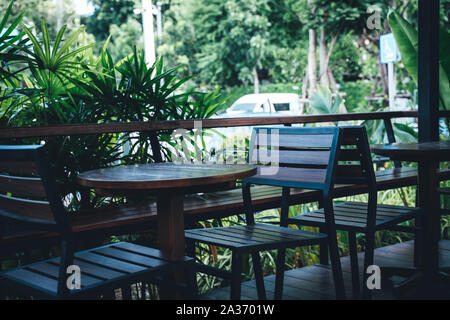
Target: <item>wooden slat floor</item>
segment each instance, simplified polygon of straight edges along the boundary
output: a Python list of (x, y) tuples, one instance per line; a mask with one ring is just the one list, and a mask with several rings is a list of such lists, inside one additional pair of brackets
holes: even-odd
[[(286, 271), (284, 283), (283, 299), (288, 300), (326, 300), (335, 299), (333, 280), (332, 274), (330, 266), (318, 265), (312, 265), (301, 268)], [(380, 266), (413, 267), (413, 241), (406, 242), (375, 249), (375, 264)], [(351, 285), (350, 260), (348, 256), (341, 258), (347, 298), (353, 300)], [(230, 295), (228, 286), (210, 291), (201, 297), (205, 300), (228, 300)], [(255, 281), (253, 280), (242, 283), (242, 300), (257, 300)], [(440, 241), (440, 266), (450, 267), (450, 241)], [(372, 299), (378, 299), (382, 300), (391, 299), (395, 299), (390, 289), (373, 290)], [(265, 277), (266, 291), (269, 299), (273, 299), (275, 275)], [(360, 273), (362, 276), (364, 254), (359, 252), (359, 261)], [(450, 286), (448, 291), (450, 299)], [(446, 287), (443, 291), (447, 291)]]

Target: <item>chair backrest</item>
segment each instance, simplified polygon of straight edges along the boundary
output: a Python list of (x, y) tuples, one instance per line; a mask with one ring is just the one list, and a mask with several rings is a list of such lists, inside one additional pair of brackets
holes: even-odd
[(364, 126), (347, 126), (341, 127), (342, 137), (337, 153), (338, 163), (336, 172), (335, 183), (340, 184), (352, 184), (367, 185), (369, 190), (376, 191), (376, 181), (366, 129)]
[(338, 164), (336, 172), (335, 183), (363, 185), (368, 187), (368, 210), (366, 220), (366, 226), (372, 230), (375, 230), (376, 220), (377, 196), (377, 188), (376, 179), (366, 129), (364, 126), (350, 126), (346, 127), (341, 127), (342, 133), (342, 141), (339, 147), (338, 154)]
[(287, 179), (291, 178), (296, 187), (329, 190), (333, 182), (333, 178), (336, 165), (336, 152), (340, 139), (340, 128), (336, 127), (299, 128), (285, 127), (258, 127), (253, 130), (249, 152), (249, 163), (256, 164), (270, 165), (278, 168), (278, 177), (283, 176)]
[(44, 231), (56, 231), (61, 233), (70, 232), (67, 214), (62, 203), (61, 197), (59, 196), (52, 171), (45, 155), (44, 146), (40, 145), (0, 145), (0, 217), (3, 221), (25, 227), (28, 229)]

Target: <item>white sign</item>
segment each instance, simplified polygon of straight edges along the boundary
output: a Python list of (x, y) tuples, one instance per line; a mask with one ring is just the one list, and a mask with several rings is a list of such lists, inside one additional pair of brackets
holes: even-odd
[(394, 37), (392, 33), (391, 33), (380, 36), (380, 59), (381, 63), (388, 63), (393, 62), (400, 61), (400, 54)]

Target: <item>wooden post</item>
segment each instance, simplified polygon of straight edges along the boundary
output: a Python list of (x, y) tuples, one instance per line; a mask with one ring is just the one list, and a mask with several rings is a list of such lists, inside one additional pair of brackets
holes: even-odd
[(439, 53), (439, 0), (419, 0), (418, 22), (418, 111), (419, 133), (419, 142), (434, 141), (439, 140), (438, 118), (439, 102), (439, 67), (438, 63)]
[[(438, 115), (439, 107), (439, 36), (440, 0), (419, 0), (418, 22), (418, 111), (419, 133), (419, 142), (435, 141), (439, 141), (439, 119)], [(421, 266), (425, 274), (425, 283), (431, 283), (429, 276), (437, 273), (438, 263), (438, 248), (439, 222), (438, 209), (439, 201), (436, 190), (438, 184), (435, 177), (437, 168), (439, 164), (437, 161), (422, 161), (419, 165), (419, 206), (425, 209), (425, 218), (422, 222), (421, 241), (422, 239), (422, 260), (425, 264)], [(421, 187), (425, 189), (420, 190)]]

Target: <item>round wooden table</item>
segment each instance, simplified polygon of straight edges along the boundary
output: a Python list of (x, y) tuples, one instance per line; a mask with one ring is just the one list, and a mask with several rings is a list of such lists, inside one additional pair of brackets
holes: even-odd
[(84, 172), (78, 175), (78, 183), (85, 187), (109, 191), (113, 194), (132, 194), (138, 191), (156, 195), (157, 201), (158, 240), (159, 248), (168, 259), (175, 260), (182, 259), (185, 255), (184, 220), (184, 212), (183, 201), (184, 195), (200, 192), (211, 191), (228, 187), (239, 179), (248, 178), (256, 173), (256, 166), (244, 164), (237, 165), (213, 164), (187, 164), (165, 163), (154, 163), (112, 167)]
[(436, 142), (410, 143), (397, 143), (381, 145), (372, 145), (371, 149), (373, 153), (389, 157), (394, 160), (418, 162), (418, 201), (419, 207), (423, 208), (425, 213), (423, 219), (419, 219), (421, 231), (420, 239), (422, 243), (421, 247), (419, 267), (426, 283), (432, 283), (443, 275), (439, 273), (439, 246), (440, 232), (439, 195), (437, 191), (439, 184), (437, 177), (437, 170), (440, 161), (446, 161), (450, 160), (450, 141), (440, 141)]

